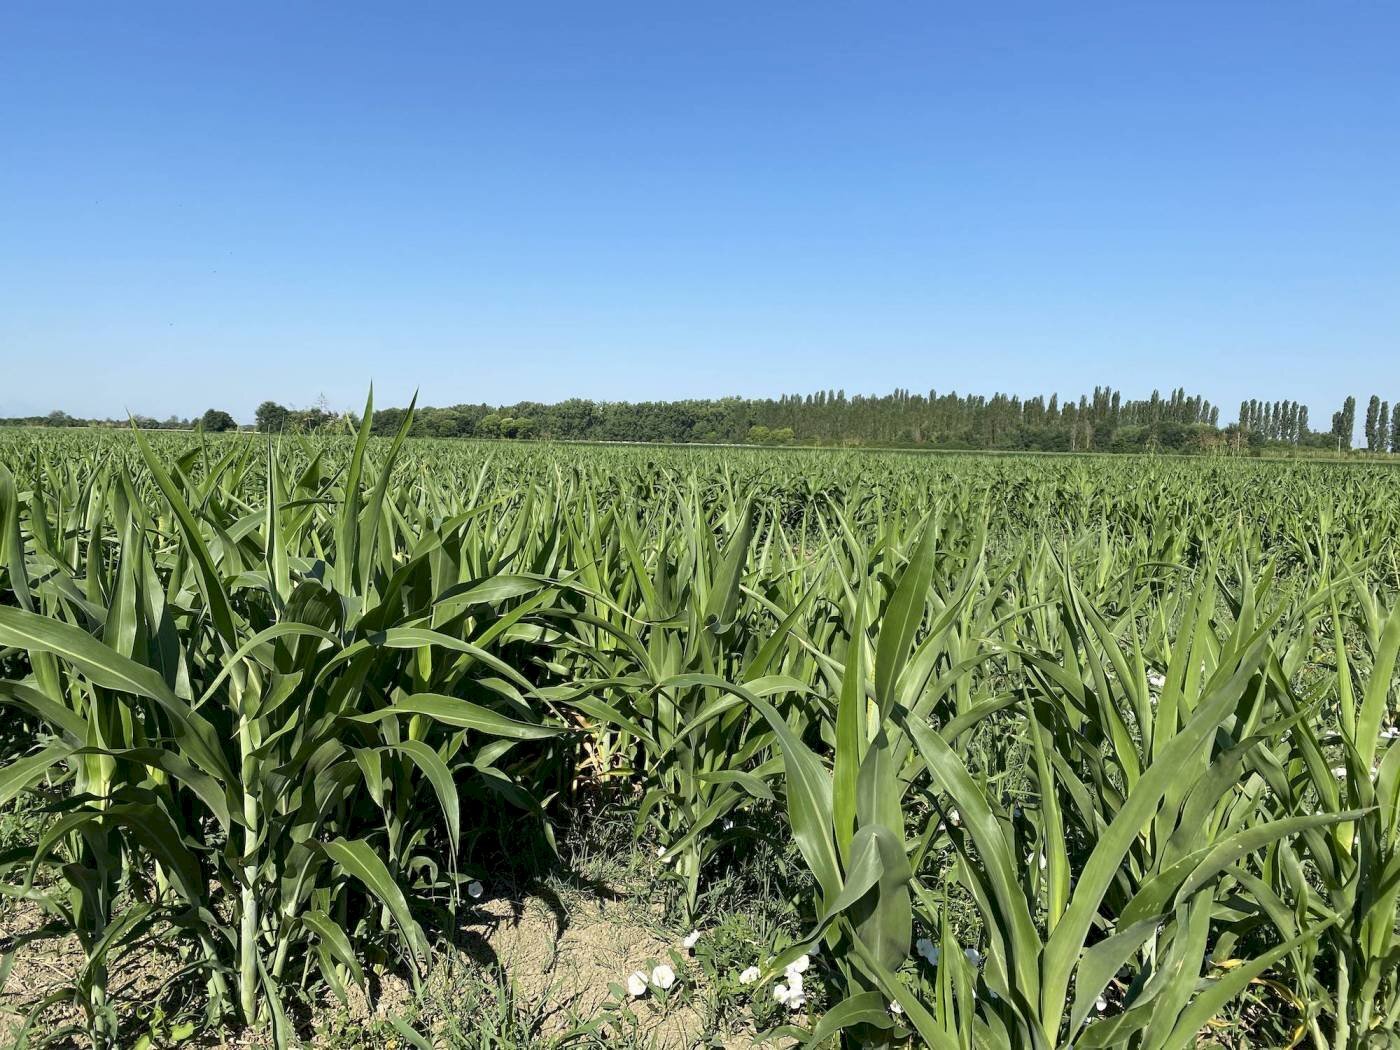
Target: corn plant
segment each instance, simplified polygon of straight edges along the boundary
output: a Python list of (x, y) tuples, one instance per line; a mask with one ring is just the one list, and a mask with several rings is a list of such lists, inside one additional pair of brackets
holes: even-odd
[[(9, 794), (62, 766), (73, 779), (71, 797), (32, 853), (22, 891), (57, 913), (81, 937), (88, 959), (77, 994), (95, 1044), (114, 1044), (118, 1036), (104, 998), (106, 957), (160, 914), (194, 936), (217, 1013), (226, 987), (246, 1023), (271, 1027), (281, 1046), (291, 1042), (283, 988), (313, 961), (333, 986), (361, 975), (361, 957), (382, 942), (414, 969), (425, 965), (430, 945), (409, 896), (449, 908), (455, 898), (463, 830), (458, 784), (465, 775), (506, 780), (501, 761), (511, 747), (558, 737), (530, 681), (492, 650), (550, 596), (545, 584), (503, 616), (498, 595), (522, 593), (488, 579), (463, 580), (449, 556), (464, 526), (450, 521), (440, 533), (401, 534), (411, 524), (385, 496), (402, 433), (387, 453), (368, 499), (363, 492), (369, 408), (338, 492), (311, 470), (288, 488), (275, 449), (267, 450), (264, 507), (246, 513), (218, 482), (249, 462), (235, 460), (195, 481), (166, 467), (138, 435), (143, 460), (167, 507), (149, 517), (133, 497), (130, 478), (97, 476), (89, 500), (89, 548), (83, 572), (69, 561), (10, 567), (20, 606), (0, 609), (0, 643), (28, 653), (32, 674), (2, 685), (4, 697), (51, 728), (51, 744), (5, 768), (2, 790)], [(34, 875), (48, 864), (59, 890), (39, 888)], [(108, 535), (121, 538), (113, 559), (97, 551)]]

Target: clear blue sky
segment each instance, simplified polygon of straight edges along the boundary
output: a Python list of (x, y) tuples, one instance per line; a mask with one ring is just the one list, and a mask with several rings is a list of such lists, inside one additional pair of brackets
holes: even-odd
[(1323, 428), (1344, 393), (1400, 395), (1400, 5), (1386, 3), (959, 4), (889, 3), (108, 4), (10, 0), (0, 21), (0, 415), (62, 408), (76, 414), (194, 414), (213, 404), (247, 420), (260, 399), (353, 406), (373, 380), (379, 403), (493, 401), (781, 394), (827, 388), (1078, 393), (1109, 381), (1134, 396), (1181, 383), (1235, 411), (1242, 396), (1304, 399)]

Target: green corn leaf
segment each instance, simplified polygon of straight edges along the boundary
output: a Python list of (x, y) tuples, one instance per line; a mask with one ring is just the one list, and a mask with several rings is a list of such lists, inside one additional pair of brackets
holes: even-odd
[(413, 919), (402, 891), (382, 861), (366, 841), (340, 839), (321, 844), (320, 848), (342, 871), (359, 882), (390, 911), (399, 927), (413, 955), (420, 965), (425, 964), (428, 957), (427, 937), (417, 922)]

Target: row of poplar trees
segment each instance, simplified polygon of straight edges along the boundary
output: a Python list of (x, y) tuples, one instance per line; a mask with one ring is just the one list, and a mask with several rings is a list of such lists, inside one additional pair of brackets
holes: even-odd
[[(1365, 449), (1371, 452), (1400, 452), (1400, 400), (1392, 407), (1390, 403), (1376, 395), (1372, 395), (1369, 400), (1364, 425)], [(1347, 397), (1341, 410), (1333, 414), (1332, 434), (1337, 438), (1340, 447), (1351, 448), (1355, 426), (1356, 402), (1355, 397)]]

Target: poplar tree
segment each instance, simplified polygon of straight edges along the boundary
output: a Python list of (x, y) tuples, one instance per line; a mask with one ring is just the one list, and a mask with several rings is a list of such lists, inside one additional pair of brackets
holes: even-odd
[(1380, 405), (1380, 400), (1378, 396), (1373, 394), (1369, 399), (1364, 428), (1367, 450), (1373, 452), (1377, 450), (1378, 438), (1378, 416)]
[(1342, 409), (1334, 415), (1334, 421), (1333, 434), (1338, 438), (1342, 448), (1349, 450), (1352, 446), (1352, 440), (1354, 431), (1356, 400), (1354, 396), (1349, 396), (1345, 399)]

